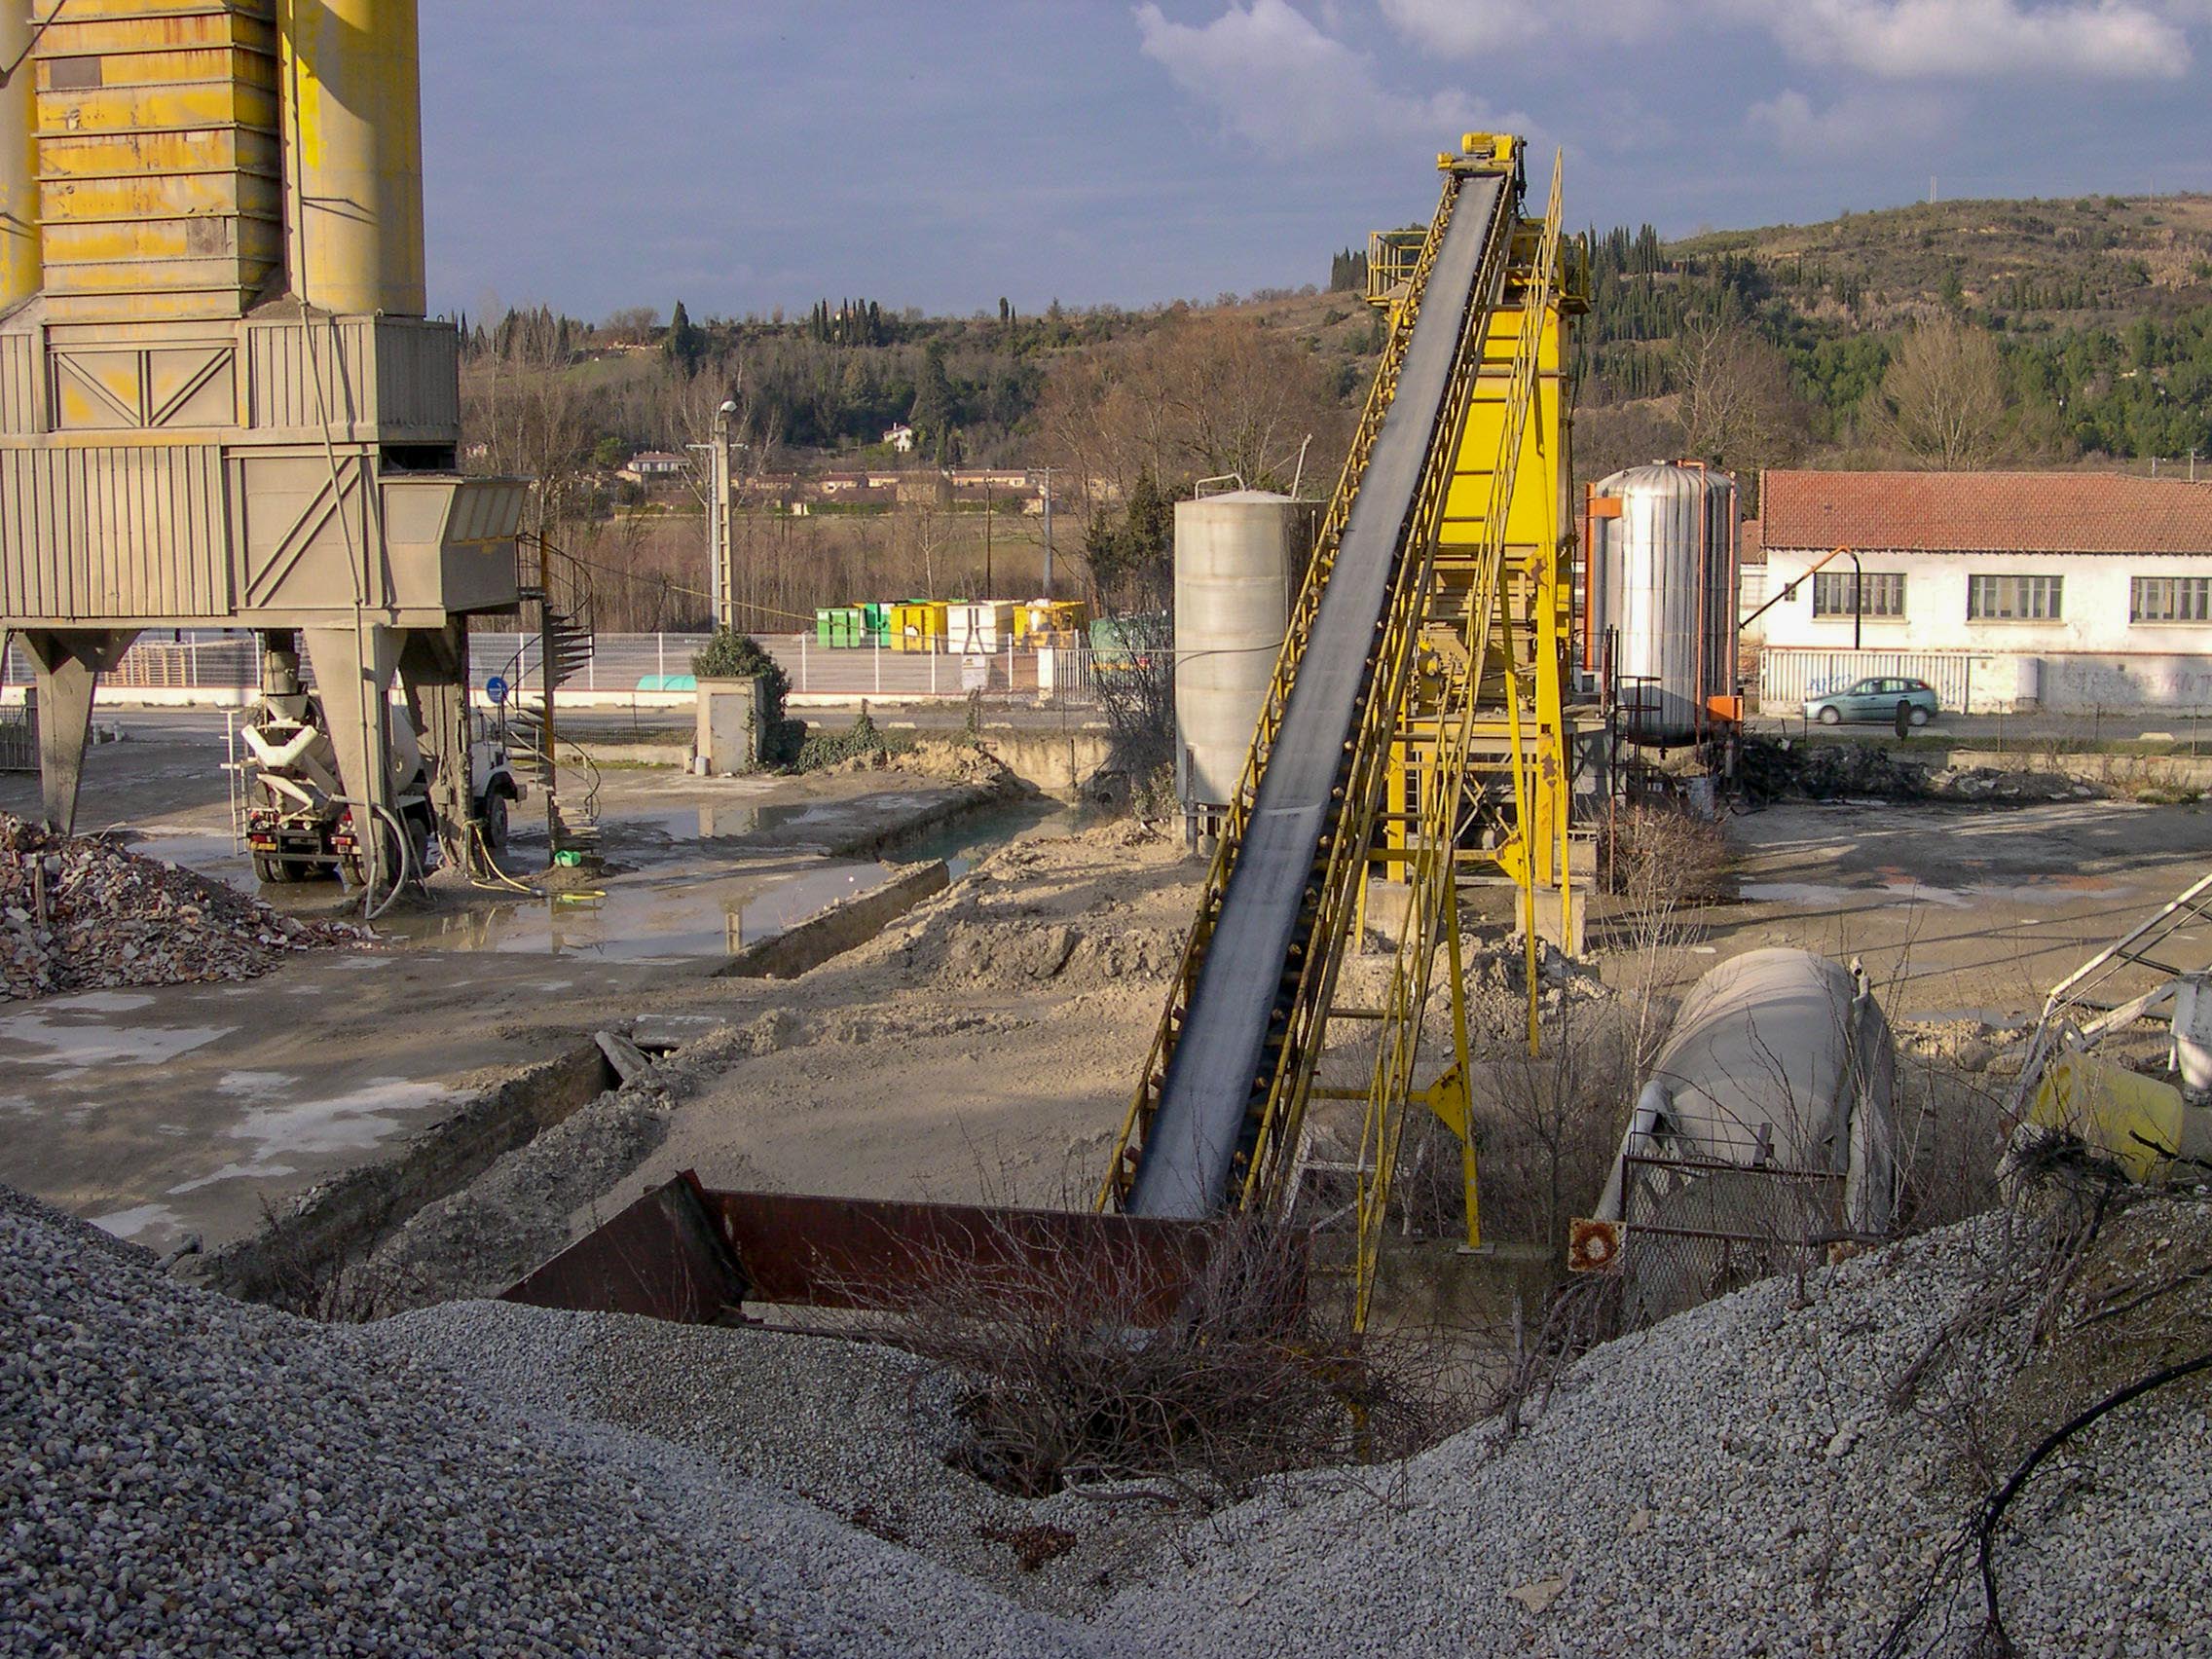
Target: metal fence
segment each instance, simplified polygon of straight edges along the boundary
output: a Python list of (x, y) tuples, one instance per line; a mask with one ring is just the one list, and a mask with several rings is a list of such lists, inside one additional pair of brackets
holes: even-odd
[(1929, 652), (1800, 649), (1769, 645), (1759, 654), (1759, 696), (1762, 713), (1794, 714), (1805, 699), (1832, 694), (1868, 676), (1892, 676), (1923, 680), (1936, 690), (1942, 710), (1954, 714), (1972, 707), (1973, 655), (1964, 652)]
[(15, 706), (0, 706), (0, 772), (36, 772), (39, 768), (37, 712), (34, 702), (27, 700)]
[(1629, 1327), (1647, 1325), (1764, 1277), (1809, 1270), (1825, 1260), (1825, 1242), (1842, 1225), (1846, 1177), (1832, 1172), (1721, 1163), (1706, 1160), (1624, 1155), (1622, 1205), (1623, 1316)]
[[(1088, 707), (1096, 700), (1092, 651), (1083, 644), (1032, 648), (1014, 641), (989, 653), (893, 649), (879, 641), (858, 647), (825, 647), (810, 634), (758, 636), (761, 645), (785, 668), (793, 694), (908, 700), (969, 696)], [(258, 683), (258, 648), (252, 635), (239, 631), (186, 630), (140, 637), (103, 682), (109, 686), (138, 689), (236, 691)], [(706, 634), (599, 634), (592, 656), (569, 682), (569, 690), (615, 693), (688, 689), (692, 655), (709, 642)], [(495, 674), (526, 685), (537, 674), (536, 634), (475, 631), (470, 637), (471, 677), (479, 688)], [(29, 684), (32, 668), (18, 646), (10, 646), (5, 663), (5, 684)]]

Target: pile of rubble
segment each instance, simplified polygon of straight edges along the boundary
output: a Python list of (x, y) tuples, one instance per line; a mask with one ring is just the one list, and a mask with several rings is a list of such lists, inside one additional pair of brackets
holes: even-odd
[(1740, 771), (1746, 791), (1755, 801), (1864, 799), (2022, 804), (2103, 797), (2110, 791), (2059, 772), (1979, 766), (1947, 768), (1899, 756), (1877, 743), (1808, 743), (1753, 737), (1744, 741)]
[(2103, 788), (2060, 773), (2004, 769), (1978, 766), (1936, 770), (1926, 777), (1927, 795), (1938, 800), (2029, 803), (2106, 797), (2111, 792)]
[(1796, 799), (1826, 800), (1852, 798), (1861, 799), (1916, 800), (1927, 796), (1929, 767), (1912, 761), (1899, 759), (1878, 745), (1858, 743), (1817, 744), (1751, 737), (1741, 746), (1741, 775), (1746, 792), (1757, 801)]
[(28, 822), (0, 814), (0, 1000), (24, 999), (95, 988), (249, 978), (272, 970), (290, 952), (366, 940), (365, 931), (343, 923), (305, 923), (280, 915), (256, 900), (163, 862), (139, 856), (98, 836), (65, 838)]

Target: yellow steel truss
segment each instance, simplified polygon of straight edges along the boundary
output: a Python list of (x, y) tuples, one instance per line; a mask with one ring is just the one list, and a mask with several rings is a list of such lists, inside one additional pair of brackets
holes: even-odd
[[(1487, 819), (1507, 829), (1483, 857), (1515, 877), (1531, 916), (1539, 889), (1567, 903), (1567, 730), (1560, 673), (1570, 611), (1560, 318), (1571, 297), (1562, 282), (1558, 165), (1543, 218), (1521, 219), (1521, 148), (1514, 138), (1470, 133), (1458, 155), (1442, 156), (1443, 197), (1425, 237), (1400, 233), (1373, 243), (1370, 295), (1390, 310), (1389, 339), (1285, 641), (1242, 779), (1228, 813), (1176, 979), (1098, 1199), (1101, 1208), (1120, 1203), (1131, 1187), (1165, 1072), (1349, 511), (1395, 387), (1432, 267), (1463, 179), (1486, 174), (1508, 179), (1419, 489), (1344, 787), (1343, 815), (1314, 866), (1315, 921), (1302, 959), (1284, 965), (1297, 983), (1237, 1197), (1239, 1208), (1281, 1214), (1296, 1198), (1309, 1100), (1365, 1102), (1357, 1174), (1354, 1319), (1364, 1325), (1408, 1103), (1431, 1109), (1461, 1140), (1469, 1243), (1480, 1241), (1457, 898), (1468, 833)], [(1335, 1000), (1340, 968), (1359, 934), (1370, 876), (1376, 869), (1405, 885), (1404, 916), (1387, 987), (1379, 1007), (1345, 1007)], [(1453, 1057), (1425, 1087), (1415, 1082), (1437, 949), (1447, 954)], [(1320, 1080), (1332, 1020), (1353, 1020), (1377, 1038), (1357, 1079)]]

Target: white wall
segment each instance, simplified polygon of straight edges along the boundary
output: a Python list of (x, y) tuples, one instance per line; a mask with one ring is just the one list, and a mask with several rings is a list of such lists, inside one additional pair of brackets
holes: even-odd
[[(1972, 713), (2039, 706), (2056, 712), (2097, 708), (2212, 706), (2212, 623), (2130, 624), (2130, 583), (2136, 576), (2212, 576), (2212, 556), (1863, 553), (1860, 558), (1866, 576), (1898, 571), (1905, 575), (1905, 616), (1899, 618), (1863, 617), (1860, 624), (1861, 650), (1853, 652), (1853, 616), (1813, 617), (1811, 570), (1823, 554), (1768, 548), (1767, 598), (1796, 582), (1795, 595), (1781, 599), (1763, 615), (1762, 697), (1781, 708), (1867, 673), (1909, 673), (1938, 685), (1949, 709), (1961, 701)], [(1970, 575), (2057, 575), (2064, 578), (2061, 617), (2054, 621), (1967, 620)], [(1850, 575), (1851, 561), (1837, 558), (1824, 571)]]
[[(2184, 556), (2058, 554), (1866, 553), (1859, 556), (1865, 574), (1903, 572), (1906, 614), (1901, 618), (1863, 617), (1860, 624), (1860, 642), (1867, 650), (1969, 650), (1979, 653), (2061, 656), (2071, 653), (2132, 654), (2190, 657), (2212, 654), (2212, 624), (2130, 624), (2130, 581), (2137, 576), (2212, 576), (2212, 553)], [(1768, 646), (1850, 649), (1855, 633), (1852, 615), (1813, 617), (1813, 582), (1803, 578), (1824, 554), (1768, 548), (1768, 598), (1796, 581), (1796, 594), (1774, 605), (1760, 620)], [(2062, 575), (2062, 616), (2056, 621), (1968, 621), (1969, 576), (1985, 575)], [(1851, 561), (1835, 558), (1824, 570), (1849, 576)]]

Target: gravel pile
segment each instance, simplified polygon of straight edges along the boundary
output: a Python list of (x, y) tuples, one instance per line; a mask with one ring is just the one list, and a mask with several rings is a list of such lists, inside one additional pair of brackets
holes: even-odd
[[(1902, 1652), (1969, 1654), (1980, 1627), (1979, 1584), (1942, 1563), (1985, 1487), (1935, 1419), (1936, 1401), (1892, 1413), (1885, 1396), (1940, 1327), (2009, 1261), (2001, 1220), (1989, 1217), (1813, 1274), (1801, 1307), (1792, 1281), (1770, 1281), (1593, 1352), (1531, 1425), (1510, 1441), (1491, 1422), (1413, 1459), (1402, 1480), (1352, 1485), (1309, 1477), (1224, 1516), (1178, 1545), (1157, 1579), (1175, 1595), (1124, 1592), (1097, 1624), (1152, 1649), (1210, 1655), (1762, 1654), (1872, 1653), (1905, 1605), (1929, 1590), (1932, 1612)], [(2212, 1391), (2190, 1383), (2105, 1419), (2047, 1465), (2007, 1528), (1997, 1561), (2005, 1618), (2022, 1655), (2212, 1654), (2212, 1588), (2200, 1567), (2211, 1544)], [(1942, 1403), (1977, 1398), (1994, 1439), (2009, 1406), (2031, 1397), (2042, 1427), (2076, 1402), (2049, 1397), (2038, 1371), (2008, 1376), (2026, 1346), (2015, 1323), (1959, 1353)], [(2205, 1231), (2202, 1209), (2165, 1224)]]
[[(2032, 1262), (2004, 1216), (1979, 1221), (1711, 1304), (1588, 1355), (1515, 1436), (1488, 1422), (1393, 1470), (1303, 1475), (1199, 1524), (1084, 1493), (1023, 1505), (944, 1467), (954, 1402), (901, 1354), (839, 1342), (468, 1303), (422, 1310), (363, 1330), (323, 1328), (195, 1292), (150, 1271), (144, 1254), (0, 1192), (0, 1652), (654, 1653), (1248, 1655), (1871, 1654), (1901, 1608), (1923, 1599), (1931, 1613), (1900, 1652), (1967, 1655), (1979, 1630), (1979, 1587), (1955, 1546), (1981, 1494), (2047, 1426), (2155, 1365), (2201, 1349), (2212, 1323), (2212, 1206), (2147, 1202), (2113, 1220), (2055, 1310), (2061, 1341), (2035, 1347), (2017, 1310), (1952, 1341), (1903, 1411), (1891, 1391), (1964, 1309)], [(2004, 1612), (2020, 1654), (2211, 1654), (2212, 1387), (2202, 1378), (2121, 1408), (2052, 1456), (2008, 1519), (1997, 1557)]]
[(143, 1259), (9, 1194), (0, 1206), (0, 1651), (7, 1654), (1040, 1655), (1092, 1651), (1085, 1641), (866, 1532), (645, 1437), (483, 1401), (427, 1350), (355, 1330), (323, 1328), (188, 1289), (143, 1267)]
[(1067, 1493), (1038, 1502), (1014, 1498), (948, 1465), (946, 1456), (962, 1443), (955, 1389), (914, 1356), (881, 1345), (775, 1332), (681, 1326), (623, 1315), (565, 1315), (503, 1303), (468, 1303), (421, 1309), (382, 1322), (371, 1329), (401, 1350), (450, 1363), (476, 1388), (520, 1410), (574, 1416), (646, 1433), (805, 1499), (879, 1538), (899, 1543), (1041, 1609), (1064, 1613), (1089, 1611), (1150, 1558), (1163, 1536), (1158, 1504)]
[(62, 838), (34, 824), (0, 814), (0, 1000), (23, 999), (94, 988), (251, 978), (272, 970), (290, 952), (365, 940), (365, 932), (344, 923), (305, 923), (279, 914), (253, 899), (160, 861), (141, 857), (98, 837)]

